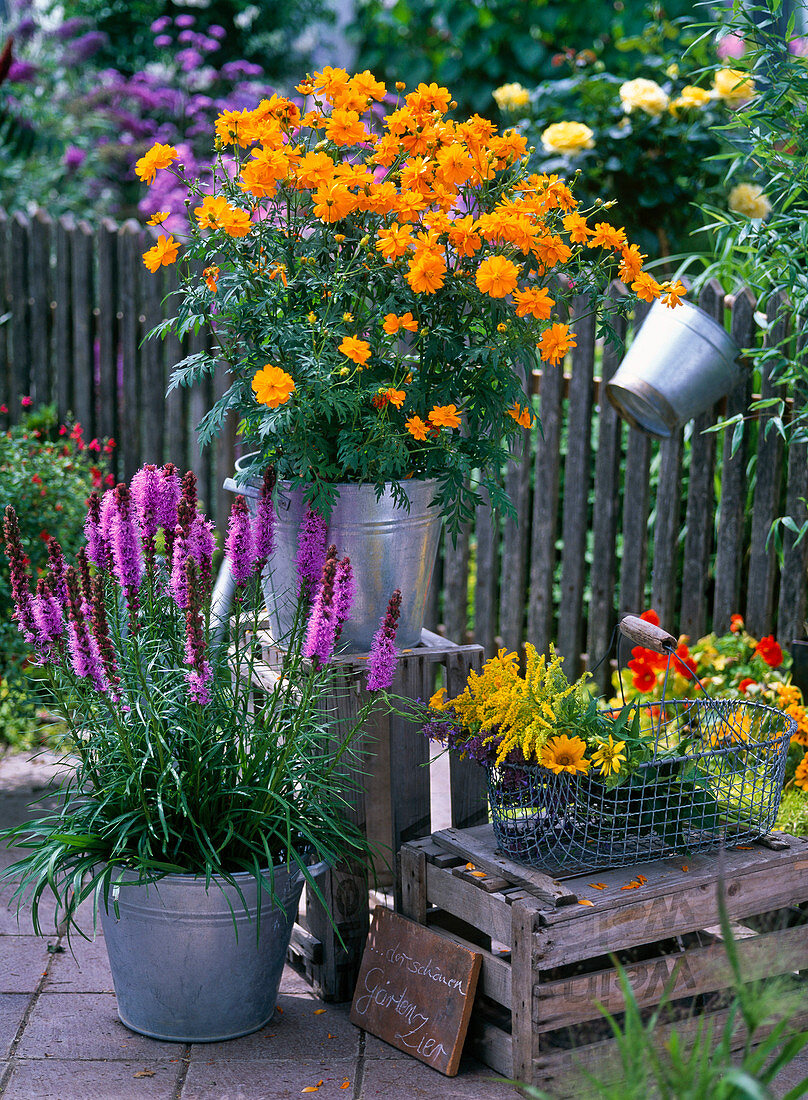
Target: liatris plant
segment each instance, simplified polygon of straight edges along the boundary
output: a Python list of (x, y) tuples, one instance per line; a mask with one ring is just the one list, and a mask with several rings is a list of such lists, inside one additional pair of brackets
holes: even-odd
[(4, 525), (17, 624), (32, 649), (43, 680), (61, 712), (77, 759), (56, 813), (5, 834), (29, 852), (9, 873), (20, 881), (18, 896), (31, 892), (35, 929), (41, 895), (50, 886), (70, 921), (81, 899), (92, 893), (105, 897), (121, 870), (137, 871), (143, 880), (169, 873), (225, 875), (287, 864), (306, 870), (312, 860), (332, 862), (366, 855), (367, 843), (358, 829), (341, 819), (352, 781), (345, 760), (372, 707), (388, 705), (380, 689), (389, 685), (395, 662), (395, 616), (384, 621), (384, 645), (369, 663), (369, 688), (350, 731), (323, 713), (322, 698), (338, 690), (331, 660), (339, 630), (349, 612), (354, 588), (350, 562), (330, 546), (316, 586), (309, 576), (298, 602), (297, 626), (274, 684), (257, 701), (252, 694), (260, 604), (260, 575), (273, 544), (272, 475), (267, 476), (255, 517), (251, 517), (241, 496), (235, 498), (225, 545), (237, 586), (230, 632), (221, 632), (211, 610), (213, 529), (197, 507), (195, 478), (167, 467), (144, 466), (131, 481), (90, 499), (85, 529), (88, 544), (69, 565), (52, 539), (47, 571), (34, 586), (14, 509), (7, 507)]

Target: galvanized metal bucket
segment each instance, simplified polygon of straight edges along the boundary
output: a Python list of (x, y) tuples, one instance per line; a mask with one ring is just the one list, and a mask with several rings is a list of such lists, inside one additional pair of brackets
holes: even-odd
[[(373, 485), (338, 484), (339, 496), (328, 522), (327, 543), (336, 545), (339, 556), (350, 556), (356, 589), (350, 620), (344, 626), (339, 646), (344, 652), (367, 653), (393, 590), (401, 589), (402, 601), (396, 644), (399, 649), (411, 648), (419, 644), (429, 589), (437, 553), (441, 524), (440, 510), (430, 507), (435, 495), (437, 481), (412, 479), (402, 483), (409, 500), (409, 511), (397, 503), (389, 489), (377, 500)], [(296, 568), (299, 528), (306, 512), (302, 488), (290, 492), (288, 485), (280, 484), (277, 495), (276, 550), (264, 573), (264, 591), (272, 636), (280, 642), (289, 637), (294, 624), (298, 583)], [(261, 484), (227, 479), (224, 488), (244, 494), (251, 509), (255, 509)]]
[(741, 351), (725, 329), (700, 308), (686, 301), (671, 309), (657, 300), (649, 312), (618, 369), (606, 386), (606, 393), (610, 401), (631, 425), (657, 437), (668, 438), (678, 426), (704, 411), (732, 389), (738, 380), (740, 369), (736, 359)]
[(304, 881), (302, 874), (281, 867), (274, 870), (274, 889), (283, 906), (274, 906), (270, 895), (262, 890), (258, 928), (258, 885), (252, 874), (234, 874), (239, 889), (222, 880), (214, 880), (207, 889), (204, 876), (168, 875), (151, 884), (138, 884), (136, 876), (111, 888), (108, 912), (101, 905), (101, 918), (121, 1020), (127, 1028), (152, 1038), (180, 1042), (215, 1042), (243, 1036), (266, 1025), (274, 1013), (280, 980)]

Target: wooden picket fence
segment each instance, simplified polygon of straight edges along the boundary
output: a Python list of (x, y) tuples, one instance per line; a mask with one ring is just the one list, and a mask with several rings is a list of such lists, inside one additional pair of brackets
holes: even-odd
[[(753, 391), (771, 397), (776, 388), (748, 371), (723, 404), (662, 443), (628, 427), (602, 397), (601, 385), (617, 368), (622, 355), (611, 346), (598, 347), (593, 317), (575, 324), (578, 347), (569, 356), (567, 371), (534, 372), (532, 381), (542, 428), (527, 431), (505, 478), (519, 519), (496, 517), (484, 506), (455, 544), (445, 537), (426, 622), (457, 642), (479, 642), (490, 655), (500, 644), (517, 650), (526, 639), (543, 650), (553, 640), (572, 670), (583, 653), (590, 666), (607, 651), (618, 614), (654, 606), (666, 628), (696, 637), (711, 629), (726, 630), (732, 613), (742, 613), (752, 634), (775, 633), (784, 643), (804, 635), (808, 543), (785, 531), (782, 554), (767, 537), (774, 518), (785, 513), (804, 520), (808, 483), (808, 454), (803, 443), (785, 448), (777, 431), (766, 431), (768, 410), (753, 421), (734, 457), (729, 436), (703, 433), (720, 412), (745, 411)], [(0, 212), (0, 399), (16, 417), (24, 394), (38, 403), (54, 401), (62, 417), (70, 413), (84, 424), (86, 437), (114, 437), (118, 444), (116, 473), (127, 478), (143, 461), (172, 461), (199, 474), (201, 496), (222, 527), (230, 501), (220, 487), (233, 468), (233, 425), (213, 449), (199, 454), (194, 429), (225, 379), (165, 396), (171, 367), (187, 352), (201, 349), (203, 336), (146, 341), (145, 336), (172, 308), (163, 301), (176, 285), (173, 267), (151, 276), (140, 259), (150, 242), (149, 232), (131, 221), (119, 226), (106, 222), (94, 231), (85, 223)], [(746, 348), (758, 339), (753, 295), (747, 288), (728, 299), (717, 282), (704, 287), (698, 303)], [(785, 332), (779, 319), (774, 337)], [(605, 664), (596, 677), (604, 684)]]

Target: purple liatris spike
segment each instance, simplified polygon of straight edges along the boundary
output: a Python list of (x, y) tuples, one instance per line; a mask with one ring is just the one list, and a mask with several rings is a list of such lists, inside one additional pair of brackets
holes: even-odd
[(350, 560), (347, 556), (342, 559), (337, 568), (335, 579), (334, 617), (335, 621), (335, 643), (339, 640), (344, 623), (349, 619), (355, 593), (355, 587), (353, 577), (353, 572)]
[(107, 552), (107, 567), (111, 569), (112, 565), (112, 527), (116, 512), (115, 495), (113, 489), (106, 490), (101, 500), (100, 509), (100, 535)]
[(131, 496), (139, 519), (144, 540), (152, 540), (160, 525), (159, 521), (161, 508), (161, 472), (155, 464), (146, 464), (136, 472), (131, 481)]
[(126, 485), (119, 483), (114, 492), (115, 513), (112, 519), (111, 530), (111, 542), (113, 573), (125, 592), (130, 614), (130, 629), (134, 632), (137, 628), (137, 616), (139, 608), (138, 593), (143, 574), (143, 567), (140, 532), (134, 517), (130, 494)]
[(158, 514), (158, 522), (163, 531), (165, 546), (165, 557), (167, 562), (172, 562), (172, 556), (174, 532), (177, 524), (177, 511), (181, 493), (181, 482), (174, 463), (168, 463), (162, 468), (160, 482), (160, 498)]
[(106, 571), (109, 567), (109, 551), (102, 532), (101, 499), (97, 492), (93, 492), (88, 499), (88, 510), (84, 525), (84, 530), (87, 546), (87, 558), (100, 569)]
[(43, 664), (50, 661), (56, 644), (64, 633), (65, 623), (62, 603), (53, 592), (47, 579), (41, 577), (37, 583), (37, 589), (32, 606), (33, 617), (37, 628), (37, 647), (40, 660)]
[[(55, 537), (50, 537), (47, 541), (48, 563), (48, 572), (52, 590), (66, 606), (68, 596), (65, 577), (67, 568), (61, 546)], [(87, 562), (86, 552), (83, 547), (84, 555), (83, 559), (85, 567)]]
[(386, 613), (373, 639), (368, 661), (367, 689), (370, 691), (383, 690), (391, 686), (395, 672), (398, 656), (394, 643), (400, 614), (401, 602), (401, 592), (397, 588), (391, 596)]
[(96, 574), (91, 581), (91, 628), (104, 668), (107, 679), (112, 689), (113, 695), (117, 698), (116, 686), (121, 682), (117, 670), (115, 651), (109, 630), (104, 597), (104, 580), (100, 574)]
[(186, 564), (189, 558), (188, 545), (182, 526), (178, 523), (173, 533), (172, 562), (170, 585), (171, 591), (179, 608), (185, 610), (188, 606), (188, 597), (186, 571)]
[(258, 503), (256, 515), (253, 522), (253, 537), (255, 553), (257, 561), (257, 568), (262, 569), (275, 550), (275, 511), (273, 499), (273, 491), (276, 479), (274, 467), (270, 466), (265, 472), (262, 488)]
[(232, 575), (237, 584), (245, 584), (253, 574), (255, 566), (255, 555), (249, 511), (245, 498), (241, 495), (237, 495), (232, 505), (229, 526), (225, 548), (226, 556), (230, 563)]
[(326, 664), (332, 658), (335, 641), (335, 592), (334, 583), (337, 570), (336, 547), (333, 545), (328, 548), (322, 572), (322, 578), (312, 608), (308, 623), (303, 655), (319, 664)]
[(76, 675), (81, 679), (89, 678), (98, 692), (105, 692), (108, 686), (101, 657), (95, 640), (89, 630), (84, 616), (78, 574), (72, 566), (66, 570), (66, 581), (68, 593), (68, 643), (72, 667)]
[(309, 595), (314, 592), (321, 578), (326, 549), (327, 526), (325, 520), (308, 505), (298, 533), (298, 551), (296, 557), (296, 565), (299, 582), (298, 595)]
[(212, 579), (212, 560), (215, 548), (214, 525), (197, 512), (190, 525), (187, 537), (187, 553), (195, 562), (199, 569), (199, 581), (201, 590), (206, 593), (210, 591)]
[(37, 628), (33, 613), (30, 575), (28, 569), (29, 560), (23, 550), (18, 520), (14, 508), (10, 505), (5, 509), (4, 528), (6, 551), (10, 568), (10, 585), (15, 608), (13, 615), (23, 636), (28, 644), (35, 644), (37, 639)]
[(193, 559), (188, 557), (185, 568), (188, 603), (186, 614), (186, 634), (185, 663), (191, 667), (186, 676), (189, 694), (194, 701), (204, 705), (210, 700), (209, 683), (212, 675), (209, 663), (206, 659), (206, 643), (203, 626), (201, 594), (199, 588), (199, 571)]

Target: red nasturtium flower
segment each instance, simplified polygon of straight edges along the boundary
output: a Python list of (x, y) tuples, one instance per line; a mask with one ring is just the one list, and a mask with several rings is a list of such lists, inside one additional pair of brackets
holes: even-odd
[(739, 691), (746, 693), (749, 686), (755, 685), (757, 682), (752, 678), (749, 677), (742, 679), (738, 686)]
[(734, 633), (739, 633), (744, 627), (744, 623), (743, 616), (739, 614), (732, 614), (730, 621), (730, 631)]
[(783, 660), (783, 654), (780, 646), (775, 639), (773, 635), (769, 635), (760, 639), (754, 651), (754, 655), (762, 657), (766, 664), (773, 668), (780, 666)]
[(683, 641), (677, 646), (676, 655), (680, 659), (676, 661), (676, 672), (680, 675), (687, 679), (696, 679), (697, 675), (695, 662), (690, 656), (688, 647)]
[(643, 694), (651, 692), (654, 688), (656, 684), (656, 672), (643, 660), (635, 659), (628, 662), (628, 666), (632, 673), (633, 686), (638, 691)]
[(654, 609), (648, 609), (640, 614), (641, 619), (659, 627), (660, 623), (659, 617)]

